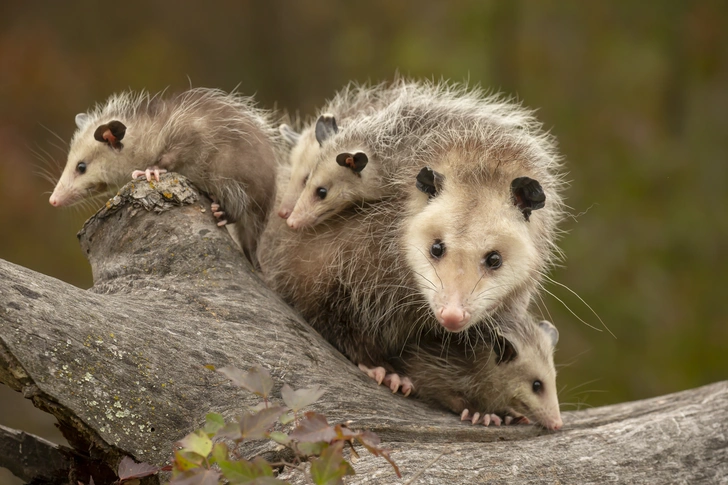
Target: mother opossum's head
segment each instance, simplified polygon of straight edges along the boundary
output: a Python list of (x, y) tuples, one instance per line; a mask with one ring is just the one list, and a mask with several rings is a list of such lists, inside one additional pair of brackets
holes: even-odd
[(448, 331), (459, 332), (474, 324), (486, 321), (506, 305), (528, 301), (538, 281), (538, 275), (546, 263), (536, 244), (540, 229), (531, 212), (544, 207), (545, 197), (543, 190), (537, 181), (527, 177), (516, 177), (509, 182), (504, 179), (483, 184), (460, 183), (425, 167), (417, 177), (417, 187), (431, 198), (426, 206), (406, 222), (406, 257), (415, 279), (438, 321)]
[(68, 206), (80, 201), (86, 197), (105, 190), (113, 181), (113, 176), (124, 146), (122, 142), (126, 134), (126, 125), (118, 120), (111, 120), (94, 122), (88, 114), (80, 114), (76, 116), (77, 131), (72, 140), (66, 165), (49, 200), (50, 204), (57, 207)]

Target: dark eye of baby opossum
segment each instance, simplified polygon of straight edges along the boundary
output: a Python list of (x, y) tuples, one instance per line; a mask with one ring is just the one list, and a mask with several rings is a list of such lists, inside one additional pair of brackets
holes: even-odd
[(541, 381), (539, 380), (535, 380), (532, 385), (532, 388), (534, 393), (539, 394), (541, 393), (543, 389), (543, 385)]
[(316, 189), (316, 195), (322, 200), (326, 198), (327, 194), (327, 189), (323, 187), (320, 187)]
[(86, 163), (82, 161), (77, 164), (76, 171), (80, 174), (84, 174), (86, 171)]
[(445, 250), (445, 244), (438, 239), (433, 243), (430, 249), (430, 253), (433, 258), (439, 259), (444, 254)]
[(502, 257), (498, 251), (492, 251), (486, 255), (483, 261), (485, 265), (488, 269), (497, 269), (501, 267), (502, 263)]

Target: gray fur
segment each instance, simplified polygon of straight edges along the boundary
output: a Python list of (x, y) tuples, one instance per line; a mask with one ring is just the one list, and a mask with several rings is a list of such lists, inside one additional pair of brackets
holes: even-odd
[[(228, 222), (236, 222), (238, 237), (244, 250), (253, 261), (258, 239), (275, 197), (275, 178), (278, 157), (277, 132), (271, 125), (269, 113), (255, 107), (251, 98), (214, 89), (197, 88), (169, 97), (139, 93), (126, 92), (114, 95), (90, 112), (76, 117), (80, 125), (72, 140), (67, 166), (55, 191), (74, 201), (99, 188), (111, 190), (128, 182), (132, 171), (154, 166), (183, 174), (202, 190), (218, 198)], [(96, 126), (119, 119), (127, 128), (122, 147), (117, 153), (92, 139)], [(74, 173), (74, 168), (81, 159), (89, 166), (85, 174)]]
[[(354, 91), (359, 99), (387, 99), (386, 108), (374, 109), (353, 118), (321, 148), (318, 163), (334, 162), (337, 153), (359, 149), (367, 153), (371, 162), (362, 175), (376, 167), (383, 191), (376, 200), (362, 200), (310, 230), (293, 232), (280, 220), (271, 220), (261, 240), (261, 262), (267, 282), (307, 317), (314, 327), (354, 362), (379, 365), (392, 355), (399, 355), (410, 338), (426, 331), (442, 332), (427, 305), (425, 290), (419, 286), (405, 253), (411, 248), (405, 232), (408, 222), (428, 207), (427, 196), (415, 188), (415, 177), (424, 164), (446, 175), (445, 189), (503, 202), (510, 201), (510, 181), (525, 174), (540, 181), (547, 195), (546, 207), (535, 212), (528, 223), (514, 206), (508, 214), (516, 224), (530, 224), (524, 227), (539, 256), (526, 284), (504, 295), (495, 313), (485, 321), (475, 322), (481, 334), (490, 327), (518, 320), (511, 315), (523, 315), (536, 291), (540, 276), (557, 257), (556, 226), (562, 216), (560, 164), (554, 144), (529, 111), (496, 97), (486, 97), (480, 90), (440, 83), (422, 83), (400, 80), (388, 85), (348, 88), (333, 99), (344, 100)], [(451, 218), (466, 228), (477, 223), (470, 207), (454, 207)], [(456, 161), (446, 159), (455, 150), (462, 154)]]

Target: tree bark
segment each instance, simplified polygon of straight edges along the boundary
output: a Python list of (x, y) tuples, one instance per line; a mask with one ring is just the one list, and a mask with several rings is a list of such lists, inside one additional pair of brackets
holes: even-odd
[[(203, 424), (206, 413), (213, 411), (232, 419), (257, 400), (204, 365), (248, 367), (258, 364), (270, 370), (278, 389), (285, 382), (297, 389), (319, 383), (327, 392), (313, 408), (333, 422), (352, 420), (351, 427), (374, 430), (390, 448), (405, 477), (399, 482), (385, 461), (362, 454), (348, 483), (403, 483), (425, 468), (415, 483), (479, 483), (517, 480), (537, 482), (687, 482), (728, 480), (728, 381), (667, 396), (583, 411), (563, 413), (564, 429), (550, 434), (534, 426), (488, 428), (464, 425), (456, 416), (378, 387), (325, 341), (264, 284), (245, 259), (226, 230), (216, 226), (207, 200), (177, 174), (166, 174), (160, 183), (130, 182), (84, 225), (78, 239), (92, 266), (95, 286), (85, 291), (52, 278), (0, 260), (0, 381), (25, 394), (36, 406), (55, 415), (75, 454), (115, 469), (122, 455), (162, 466), (171, 456), (173, 443)], [(252, 443), (244, 450), (250, 455), (273, 450), (266, 443)], [(294, 473), (291, 479), (296, 484), (303, 479)]]

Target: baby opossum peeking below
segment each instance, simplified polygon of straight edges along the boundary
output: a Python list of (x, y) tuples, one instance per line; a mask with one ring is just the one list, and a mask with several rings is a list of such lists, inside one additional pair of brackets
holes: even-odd
[(471, 345), (461, 339), (452, 338), (450, 342), (445, 342), (439, 337), (431, 335), (423, 336), (420, 341), (408, 344), (400, 357), (394, 361), (396, 370), (407, 375), (413, 384), (413, 396), (448, 409), (475, 424), (499, 424), (502, 416), (534, 422), (550, 430), (559, 430), (562, 425), (556, 386), (556, 372), (553, 360), (553, 352), (559, 336), (558, 331), (550, 322), (542, 321), (536, 324), (530, 316), (516, 325), (508, 325), (506, 330), (492, 332), (484, 339), (474, 339), (475, 343)]
[(174, 171), (185, 176), (200, 189), (220, 202), (225, 222), (235, 222), (239, 241), (248, 258), (254, 263), (257, 242), (275, 197), (275, 185), (278, 155), (276, 141), (277, 133), (272, 127), (268, 113), (255, 107), (251, 98), (214, 89), (196, 88), (168, 98), (158, 94), (124, 92), (113, 96), (93, 110), (76, 116), (77, 129), (71, 142), (67, 163), (50, 199), (52, 206), (69, 206), (91, 195), (110, 192), (127, 183), (137, 168), (155, 172)]

